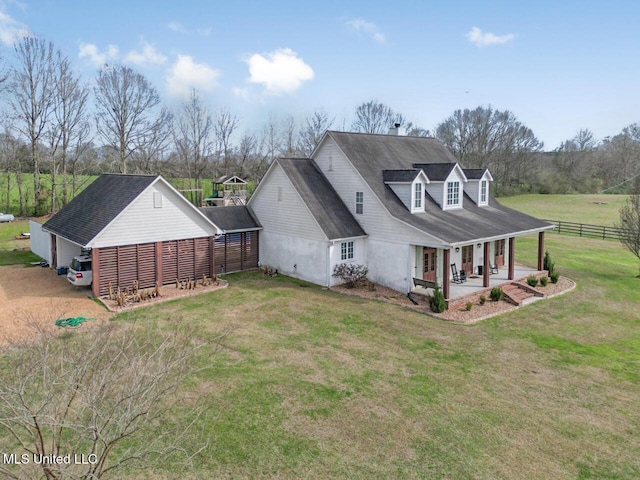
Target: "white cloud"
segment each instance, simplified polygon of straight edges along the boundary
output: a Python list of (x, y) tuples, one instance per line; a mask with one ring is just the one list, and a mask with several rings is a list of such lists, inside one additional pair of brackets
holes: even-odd
[(185, 33), (186, 31), (184, 27), (181, 23), (176, 21), (172, 21), (166, 26), (171, 30), (180, 33)]
[(300, 88), (303, 82), (314, 78), (314, 70), (300, 58), (299, 58), (295, 52), (288, 48), (284, 48), (267, 53), (263, 55), (259, 54), (254, 54), (244, 60), (248, 64), (249, 68), (250, 77), (247, 82), (251, 83), (262, 84), (266, 88), (267, 92), (274, 94), (291, 93)]
[(220, 75), (219, 71), (203, 63), (196, 63), (191, 56), (185, 55), (178, 55), (178, 60), (172, 65), (166, 78), (168, 90), (173, 96), (182, 97), (187, 97), (193, 88), (203, 92), (211, 91), (219, 84), (217, 80)]
[(22, 24), (14, 19), (9, 15), (1, 11), (0, 12), (0, 42), (5, 44), (10, 45), (20, 38), (31, 35), (26, 25)]
[(118, 47), (114, 45), (108, 45), (106, 51), (100, 52), (95, 44), (89, 43), (81, 43), (79, 49), (79, 58), (87, 58), (96, 66), (100, 67), (109, 62), (117, 59), (119, 52)]
[(386, 37), (383, 33), (379, 31), (378, 27), (373, 23), (368, 21), (361, 18), (350, 20), (345, 23), (348, 27), (357, 32), (363, 32), (371, 35), (374, 40), (379, 43), (386, 43)]
[(470, 42), (474, 44), (478, 47), (484, 47), (496, 45), (504, 44), (514, 39), (517, 36), (514, 34), (509, 34), (498, 36), (492, 33), (483, 33), (481, 29), (475, 26), (465, 35), (469, 40)]
[(164, 64), (168, 58), (156, 50), (155, 47), (143, 40), (141, 50), (131, 50), (125, 57), (125, 62), (136, 65), (159, 65)]

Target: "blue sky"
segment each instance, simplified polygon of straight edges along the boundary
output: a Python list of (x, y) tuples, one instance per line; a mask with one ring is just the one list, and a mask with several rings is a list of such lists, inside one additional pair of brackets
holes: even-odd
[(0, 39), (6, 64), (10, 62), (12, 38), (26, 32), (49, 39), (71, 59), (86, 80), (92, 80), (101, 62), (125, 63), (150, 78), (168, 105), (175, 106), (189, 89), (197, 88), (213, 110), (225, 106), (238, 116), (244, 128), (257, 129), (272, 115), (281, 119), (290, 114), (300, 120), (320, 107), (336, 118), (335, 129), (350, 124), (353, 110), (359, 103), (372, 99), (383, 102), (425, 128), (432, 129), (456, 109), (490, 105), (513, 111), (551, 150), (582, 128), (590, 128), (598, 139), (619, 133), (623, 127), (640, 120), (640, 1), (409, 1), (283, 1), (255, 2), (239, 0), (212, 1), (198, 0), (172, 1), (0, 0)]

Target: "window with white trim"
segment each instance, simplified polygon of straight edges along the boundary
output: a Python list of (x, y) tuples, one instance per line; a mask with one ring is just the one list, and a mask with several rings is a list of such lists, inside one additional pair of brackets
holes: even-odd
[(481, 181), (480, 196), (480, 203), (482, 204), (486, 204), (487, 202), (488, 184), (487, 180), (483, 180)]
[(355, 210), (356, 214), (363, 214), (363, 209), (364, 201), (363, 192), (356, 192), (355, 197)]
[(354, 258), (354, 243), (353, 241), (350, 241), (346, 242), (342, 242), (341, 245), (341, 260), (350, 260)]
[(422, 199), (423, 195), (422, 184), (421, 182), (416, 182), (414, 188), (414, 209), (419, 210), (417, 209), (422, 209)]
[(455, 206), (460, 205), (460, 181), (452, 181), (447, 183), (447, 206)]

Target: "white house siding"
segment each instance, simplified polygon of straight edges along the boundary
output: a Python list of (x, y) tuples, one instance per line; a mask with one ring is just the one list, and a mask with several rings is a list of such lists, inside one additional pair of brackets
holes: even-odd
[(366, 264), (369, 269), (369, 273), (368, 278), (375, 282), (401, 292), (405, 292), (410, 291), (412, 280), (412, 272), (415, 262), (415, 248), (407, 243), (400, 243), (392, 244), (388, 242), (377, 240), (370, 237), (367, 240), (367, 260)]
[[(110, 246), (119, 246), (160, 241), (167, 241), (191, 238), (207, 237), (216, 234), (215, 230), (206, 219), (202, 216), (179, 194), (158, 181), (146, 190), (92, 241), (88, 246), (94, 248), (98, 248)], [(157, 192), (162, 195), (162, 208), (154, 208), (154, 196)]]
[(470, 198), (475, 202), (473, 203), (479, 204), (479, 187), (480, 181), (476, 180), (469, 180), (464, 186), (465, 191)]
[[(400, 243), (428, 244), (429, 236), (397, 220), (388, 213), (355, 169), (340, 150), (333, 140), (328, 137), (315, 154), (314, 159), (335, 190), (371, 239), (383, 242)], [(364, 193), (363, 214), (355, 214), (355, 194), (358, 190)], [(371, 246), (367, 251), (371, 254)]]
[(73, 257), (80, 255), (82, 251), (82, 247), (63, 238), (56, 236), (56, 256), (57, 258), (55, 267), (68, 267), (70, 264)]
[(32, 220), (29, 221), (30, 229), (30, 248), (32, 252), (48, 262), (50, 264), (52, 263), (51, 252), (51, 235), (48, 231), (43, 231), (41, 224)]
[[(328, 266), (329, 242), (303, 238), (287, 234), (281, 234), (271, 230), (267, 230), (265, 225), (265, 229), (261, 232), (260, 255), (260, 265), (276, 268), (282, 273), (297, 278), (328, 287), (330, 280), (330, 276)], [(265, 224), (261, 218), (264, 227)]]
[(260, 263), (277, 269), (282, 273), (314, 283), (326, 286), (330, 283), (329, 260), (329, 241), (288, 179), (280, 166), (276, 165), (261, 182), (259, 188), (252, 197), (249, 204), (263, 227), (260, 244)]
[(391, 184), (389, 185), (394, 192), (408, 209), (411, 209), (412, 205), (411, 200), (412, 195), (411, 188), (411, 184)]
[[(351, 263), (361, 265), (367, 265), (367, 257), (368, 242), (366, 238), (360, 238), (351, 240), (347, 239), (342, 241), (337, 241), (331, 244), (329, 251), (330, 261), (330, 270), (329, 268), (330, 282), (331, 286), (343, 283), (341, 279), (332, 276), (335, 266), (344, 263)], [(341, 255), (342, 242), (354, 241), (354, 259), (342, 260)], [(367, 278), (373, 279), (370, 274)]]
[(443, 198), (445, 202), (447, 200), (444, 197), (444, 184), (440, 182), (436, 183), (431, 182), (425, 186), (427, 192), (440, 207), (444, 206), (443, 205)]

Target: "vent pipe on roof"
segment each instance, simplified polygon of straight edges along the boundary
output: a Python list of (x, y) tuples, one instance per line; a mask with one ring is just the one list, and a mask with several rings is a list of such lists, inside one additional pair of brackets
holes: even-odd
[(399, 135), (400, 133), (400, 128), (401, 124), (399, 123), (395, 123), (394, 126), (389, 129), (388, 134), (389, 135)]

